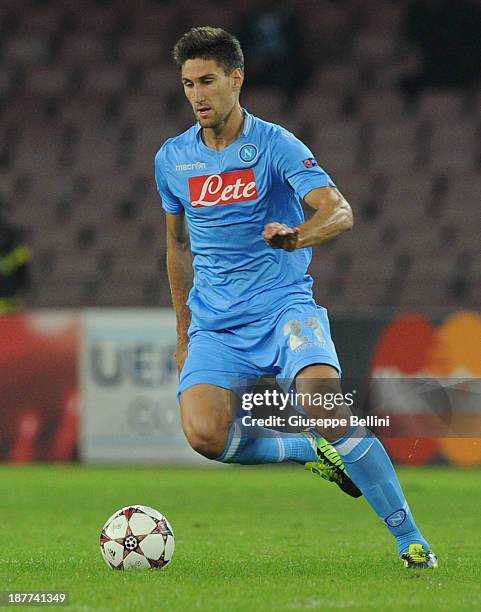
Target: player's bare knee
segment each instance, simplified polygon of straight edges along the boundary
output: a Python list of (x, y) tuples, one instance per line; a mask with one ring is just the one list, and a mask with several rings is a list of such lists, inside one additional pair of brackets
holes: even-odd
[(190, 445), (196, 452), (210, 459), (215, 459), (223, 453), (227, 441), (229, 429), (232, 419), (230, 407), (230, 399), (228, 390), (217, 388), (211, 385), (196, 385), (186, 390), (181, 397), (181, 413), (183, 430)]
[(225, 447), (227, 439), (227, 434), (223, 432), (215, 431), (200, 427), (202, 428), (192, 429), (184, 432), (191, 447), (198, 453), (209, 459), (215, 459), (221, 455)]
[(222, 425), (215, 418), (203, 419), (194, 414), (189, 414), (183, 411), (182, 426), (186, 437), (191, 447), (197, 452), (205, 457), (213, 459), (222, 454), (226, 443), (227, 435), (224, 431)]

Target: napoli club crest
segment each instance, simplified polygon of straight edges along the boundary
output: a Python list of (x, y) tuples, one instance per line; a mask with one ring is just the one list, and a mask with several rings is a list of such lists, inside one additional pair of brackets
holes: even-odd
[(386, 524), (392, 527), (397, 527), (401, 525), (404, 521), (406, 517), (406, 513), (404, 509), (401, 509), (394, 512), (388, 516), (385, 520)]
[(256, 146), (252, 144), (246, 144), (241, 147), (239, 151), (239, 157), (243, 163), (253, 163), (256, 159), (258, 155), (258, 150)]

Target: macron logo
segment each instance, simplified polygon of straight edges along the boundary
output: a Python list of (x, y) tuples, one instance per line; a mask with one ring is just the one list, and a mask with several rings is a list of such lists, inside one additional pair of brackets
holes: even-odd
[(233, 204), (239, 202), (256, 200), (258, 196), (255, 177), (253, 169), (249, 168), (244, 170), (235, 171), (219, 174), (193, 177), (189, 178), (190, 201), (193, 207), (209, 207), (218, 205)]
[(205, 169), (206, 167), (206, 163), (202, 162), (193, 162), (195, 163), (183, 164), (177, 164), (175, 167), (176, 171), (185, 171), (194, 170)]

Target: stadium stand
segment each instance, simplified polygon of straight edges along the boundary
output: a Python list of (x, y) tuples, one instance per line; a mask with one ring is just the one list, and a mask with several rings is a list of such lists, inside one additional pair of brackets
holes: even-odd
[[(165, 224), (153, 178), (153, 157), (164, 139), (186, 129), (192, 122), (191, 112), (183, 97), (176, 68), (170, 64), (170, 48), (178, 36), (192, 25), (212, 24), (232, 29), (253, 1), (225, 2), (86, 0), (3, 0), (0, 12), (0, 200), (11, 221), (26, 228), (32, 252), (32, 284), (26, 299), (29, 307), (170, 305), (170, 296), (165, 269)], [(415, 50), (399, 37), (405, 4), (380, 0), (331, 2), (320, 0), (296, 0), (291, 3), (306, 15), (306, 40), (317, 68), (293, 111), (286, 111), (280, 91), (246, 89), (242, 102), (252, 113), (287, 126), (306, 142), (352, 204), (356, 231), (315, 250), (311, 269), (319, 301), (339, 312), (371, 312), (378, 309), (444, 310), (458, 305), (481, 306), (479, 251), (481, 185), (481, 91), (428, 90), (414, 106), (402, 98), (397, 85), (399, 77), (418, 62)]]

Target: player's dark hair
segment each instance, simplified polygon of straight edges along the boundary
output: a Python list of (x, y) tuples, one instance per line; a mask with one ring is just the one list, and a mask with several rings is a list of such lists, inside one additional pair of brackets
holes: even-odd
[(180, 67), (189, 59), (213, 59), (221, 66), (226, 74), (230, 74), (234, 69), (239, 68), (244, 70), (244, 56), (239, 42), (236, 37), (222, 29), (208, 26), (193, 28), (183, 35), (176, 43), (173, 50), (173, 57), (176, 64)]

